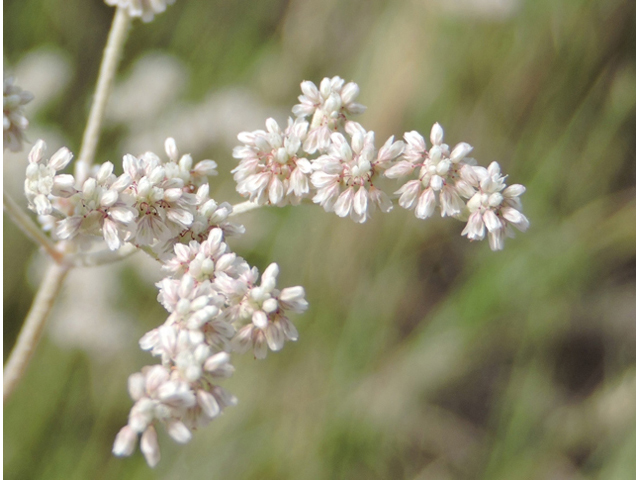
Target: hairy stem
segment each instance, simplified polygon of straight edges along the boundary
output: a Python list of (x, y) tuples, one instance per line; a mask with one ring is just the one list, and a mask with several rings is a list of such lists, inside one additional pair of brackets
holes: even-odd
[(8, 194), (3, 191), (3, 207), (5, 212), (18, 228), (30, 239), (41, 246), (56, 263), (62, 263), (64, 255), (56, 249), (54, 244)]
[(54, 264), (50, 265), (40, 286), (35, 299), (20, 332), (19, 336), (3, 370), (3, 403), (9, 397), (22, 377), (39, 341), (51, 309), (60, 290), (64, 279), (69, 270), (69, 266)]
[(127, 36), (131, 19), (126, 9), (118, 7), (114, 18), (104, 51), (99, 73), (98, 81), (87, 124), (84, 132), (81, 149), (75, 167), (75, 176), (81, 186), (88, 175), (89, 169), (94, 159), (100, 135), (101, 126), (112, 84), (120, 58), (122, 49)]

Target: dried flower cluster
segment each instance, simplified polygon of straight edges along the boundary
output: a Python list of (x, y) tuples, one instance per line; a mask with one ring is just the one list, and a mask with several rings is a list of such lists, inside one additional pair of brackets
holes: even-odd
[[(69, 249), (85, 250), (103, 240), (111, 251), (130, 243), (161, 261), (167, 277), (158, 282), (158, 300), (169, 313), (165, 323), (144, 335), (139, 345), (161, 361), (130, 376), (127, 388), (134, 402), (127, 425), (118, 432), (113, 448), (114, 455), (129, 456), (138, 444), (149, 465), (154, 466), (161, 460), (156, 427), (162, 424), (170, 436), (179, 443), (187, 443), (195, 430), (204, 426), (238, 400), (217, 383), (234, 372), (230, 354), (251, 351), (256, 358), (264, 359), (269, 351), (279, 351), (287, 341), (296, 341), (299, 335), (288, 314), (303, 313), (308, 307), (303, 286), (277, 289), (278, 265), (270, 264), (262, 274), (230, 249), (227, 238), (245, 232), (242, 226), (228, 222), (235, 209), (228, 203), (218, 203), (209, 196), (209, 177), (217, 174), (217, 163), (209, 159), (195, 163), (189, 154), (181, 155), (172, 137), (165, 141), (165, 159), (149, 151), (139, 156), (124, 155), (121, 175), (116, 175), (111, 161), (95, 166), (82, 184), (71, 174), (59, 173), (72, 161), (72, 153), (63, 147), (46, 159), (44, 141), (38, 141), (29, 153), (25, 187), (29, 208), (38, 214), (40, 222), (55, 240), (65, 240)], [(467, 222), (462, 234), (475, 241), (488, 236), (491, 249), (500, 250), (515, 228), (525, 231), (528, 226), (519, 198), (525, 189), (520, 185), (506, 186), (497, 162), (483, 168), (468, 156), (473, 147), (463, 142), (451, 149), (444, 142), (444, 130), (436, 122), (430, 133), (430, 148), (418, 131), (404, 133), (404, 141), (391, 137), (377, 150), (374, 133), (349, 118), (365, 110), (355, 101), (360, 88), (337, 77), (322, 80), (319, 87), (308, 81), (301, 83), (303, 93), (284, 129), (273, 119), (266, 120), (266, 129), (238, 134), (241, 144), (232, 153), (240, 162), (232, 171), (239, 192), (255, 207), (265, 205), (298, 205), (305, 199), (337, 214), (363, 224), (376, 209), (389, 213), (394, 195), (402, 208), (412, 210), (419, 219), (429, 218), (439, 206), (441, 215)], [(385, 178), (405, 180), (393, 195), (386, 194), (378, 183)]]
[(3, 76), (3, 149), (8, 149), (14, 152), (20, 151), (22, 147), (24, 131), (28, 126), (29, 122), (25, 116), (22, 107), (33, 99), (33, 95), (29, 92), (23, 90), (18, 86), (14, 84), (14, 78), (5, 74)]

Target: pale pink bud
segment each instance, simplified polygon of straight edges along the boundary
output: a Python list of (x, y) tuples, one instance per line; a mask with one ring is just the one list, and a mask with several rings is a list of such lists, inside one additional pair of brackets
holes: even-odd
[(130, 456), (134, 452), (137, 440), (137, 433), (127, 425), (120, 430), (117, 435), (112, 448), (112, 453), (117, 456)]
[(140, 448), (149, 466), (153, 468), (158, 464), (161, 458), (156, 431), (153, 426), (149, 426), (142, 435), (140, 443)]
[(444, 136), (444, 132), (440, 124), (439, 123), (435, 123), (431, 129), (430, 138), (432, 145), (439, 145), (442, 143)]

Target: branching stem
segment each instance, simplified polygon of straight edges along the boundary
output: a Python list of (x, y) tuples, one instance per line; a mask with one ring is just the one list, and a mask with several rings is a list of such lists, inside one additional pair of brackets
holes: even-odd
[(18, 228), (30, 239), (41, 246), (56, 263), (62, 263), (64, 256), (62, 252), (56, 250), (55, 245), (20, 207), (6, 192), (3, 192), (3, 207), (5, 212)]

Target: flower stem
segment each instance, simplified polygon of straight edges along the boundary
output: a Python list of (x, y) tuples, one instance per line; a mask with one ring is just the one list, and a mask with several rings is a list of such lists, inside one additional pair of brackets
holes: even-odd
[(56, 263), (62, 263), (64, 255), (60, 251), (56, 250), (55, 245), (20, 207), (6, 192), (3, 192), (3, 206), (4, 210), (8, 216), (21, 231), (29, 238), (36, 243), (42, 246), (42, 247)]
[(261, 206), (263, 206), (251, 201), (248, 201), (237, 204), (232, 207), (232, 212), (228, 215), (230, 217), (260, 208)]
[(23, 325), (15, 345), (3, 370), (3, 403), (7, 400), (22, 377), (39, 341), (48, 317), (55, 300), (61, 289), (63, 281), (69, 270), (69, 266), (54, 264), (49, 265), (31, 308)]
[(128, 257), (137, 252), (138, 250), (133, 244), (127, 244), (115, 251), (107, 250), (103, 250), (95, 252), (81, 253), (66, 256), (64, 260), (64, 264), (74, 267), (91, 267), (103, 265), (116, 262)]
[[(230, 217), (234, 216), (254, 210), (263, 207), (269, 206), (268, 204), (262, 205), (256, 203), (252, 201), (246, 201), (232, 206), (232, 211), (229, 216)], [(303, 198), (300, 204), (316, 205), (309, 198)]]
[(101, 63), (97, 85), (89, 116), (83, 137), (81, 150), (75, 165), (75, 176), (81, 186), (88, 175), (89, 169), (94, 159), (100, 135), (101, 126), (111, 88), (121, 54), (122, 48), (126, 40), (131, 19), (126, 9), (118, 6), (109, 34)]

